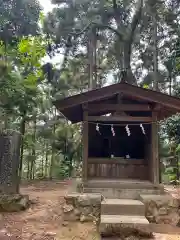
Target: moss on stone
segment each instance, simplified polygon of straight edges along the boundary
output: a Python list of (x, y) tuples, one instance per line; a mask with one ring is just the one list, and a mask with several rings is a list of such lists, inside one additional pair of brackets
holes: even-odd
[(12, 195), (8, 195), (2, 194), (4, 195), (0, 195), (0, 212), (17, 212), (25, 210), (28, 208), (30, 203), (29, 198), (27, 195), (16, 194)]

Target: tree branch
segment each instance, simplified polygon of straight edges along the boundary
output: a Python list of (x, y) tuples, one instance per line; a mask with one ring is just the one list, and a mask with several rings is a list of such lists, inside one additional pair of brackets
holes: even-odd
[(119, 27), (120, 27), (121, 21), (120, 15), (118, 11), (118, 6), (116, 0), (113, 0), (113, 5), (114, 15), (116, 22), (118, 26)]
[(123, 38), (123, 34), (121, 34), (118, 30), (113, 28), (113, 27), (106, 25), (94, 22), (91, 22), (85, 26), (82, 31), (78, 32), (74, 33), (76, 32), (71, 32), (70, 35), (74, 35), (74, 37), (77, 37), (81, 35), (87, 31), (88, 29), (92, 27), (102, 29), (107, 29), (111, 31), (112, 32), (113, 32), (122, 39)]
[(131, 45), (134, 39), (135, 33), (135, 29), (136, 31), (137, 26), (139, 23), (141, 19), (141, 17), (143, 6), (143, 0), (138, 0), (137, 8), (136, 12), (133, 17), (131, 25), (131, 30), (129, 40), (128, 40)]
[(113, 28), (113, 27), (106, 25), (100, 24), (96, 24), (96, 27), (100, 29), (107, 29), (114, 33), (122, 40), (123, 38), (123, 34), (121, 34), (118, 30)]

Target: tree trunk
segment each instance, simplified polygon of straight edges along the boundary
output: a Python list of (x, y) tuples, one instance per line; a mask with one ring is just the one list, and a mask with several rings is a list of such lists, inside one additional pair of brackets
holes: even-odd
[(36, 150), (35, 148), (36, 144), (35, 146), (36, 138), (36, 115), (33, 123), (34, 128), (33, 128), (32, 143), (33, 141), (32, 152), (31, 166), (30, 171), (30, 179), (33, 179), (34, 172), (33, 169), (34, 171), (34, 167), (36, 156)]
[(131, 59), (132, 47), (134, 39), (136, 29), (141, 19), (141, 15), (143, 7), (143, 0), (139, 0), (135, 3), (137, 4), (135, 8), (136, 8), (131, 24), (126, 28), (131, 30), (130, 31), (127, 35), (125, 38), (124, 34), (121, 34), (121, 27), (123, 24), (123, 20), (120, 16), (118, 6), (118, 4), (116, 0), (113, 0), (113, 4), (114, 16), (116, 23), (118, 27), (119, 37), (119, 41), (122, 45), (123, 43), (123, 64), (122, 69), (127, 72), (127, 80), (129, 83), (137, 85), (137, 81), (132, 72), (130, 64), (131, 63)]
[(45, 143), (45, 176), (47, 179), (48, 175), (48, 144)]
[[(50, 170), (49, 178), (52, 179), (53, 173), (54, 161), (55, 149), (54, 148), (55, 138), (56, 124), (53, 125), (52, 134), (53, 138), (52, 145), (51, 157)], [(57, 112), (55, 108), (54, 115), (54, 119), (56, 116), (56, 112)]]
[(129, 42), (125, 42), (124, 45), (123, 61), (123, 68), (127, 73), (127, 79), (125, 79), (129, 82), (128, 83), (132, 84), (137, 85), (137, 83), (136, 79), (133, 74), (131, 68), (130, 64), (131, 62), (131, 44), (133, 44)]
[(24, 137), (26, 125), (26, 111), (24, 111), (20, 125), (20, 131), (22, 139), (20, 152), (20, 156), (19, 171), (19, 176), (21, 179), (22, 173), (23, 162), (24, 146)]
[(69, 177), (73, 176), (72, 175), (73, 165), (73, 155), (75, 154), (73, 154), (69, 156)]
[(42, 157), (41, 166), (41, 175), (43, 179), (44, 177), (44, 157)]
[(26, 178), (29, 179), (30, 171), (30, 161), (28, 159), (28, 165), (27, 163), (28, 167), (27, 170), (27, 174)]
[(52, 145), (51, 159), (50, 167), (49, 176), (49, 177), (51, 181), (53, 177), (53, 173), (54, 161), (54, 151), (55, 153), (54, 148)]
[(177, 184), (178, 184), (180, 176), (178, 175), (180, 175), (179, 170), (179, 154), (177, 154), (176, 159), (176, 176)]
[(7, 112), (4, 117), (4, 129), (8, 129), (9, 127), (9, 117)]
[(173, 73), (169, 72), (169, 94), (171, 97), (172, 93), (172, 74)]
[(156, 4), (153, 9), (154, 12), (153, 17), (153, 37), (154, 47), (153, 56), (153, 60), (154, 66), (153, 64), (154, 72), (154, 77), (153, 88), (155, 91), (159, 91), (158, 80), (158, 43), (157, 36), (158, 38), (157, 33), (157, 15)]
[(89, 82), (88, 86), (89, 90), (95, 89), (97, 85), (97, 74), (96, 57), (96, 28), (92, 28), (89, 32), (88, 39), (89, 37), (87, 49), (88, 53), (89, 63)]

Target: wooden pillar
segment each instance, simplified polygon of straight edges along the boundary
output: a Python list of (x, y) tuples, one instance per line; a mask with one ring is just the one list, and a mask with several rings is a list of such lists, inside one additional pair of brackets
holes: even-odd
[(88, 112), (86, 107), (83, 107), (83, 133), (82, 137), (83, 149), (83, 154), (82, 152), (83, 158), (83, 181), (85, 182), (87, 180), (88, 174)]
[(158, 139), (158, 129), (157, 116), (157, 112), (152, 112), (152, 116), (153, 122), (151, 128), (151, 147), (152, 145), (151, 152), (152, 152), (151, 154), (152, 168), (151, 166), (152, 176), (152, 182), (155, 184), (159, 184), (159, 153), (158, 146), (159, 148)]

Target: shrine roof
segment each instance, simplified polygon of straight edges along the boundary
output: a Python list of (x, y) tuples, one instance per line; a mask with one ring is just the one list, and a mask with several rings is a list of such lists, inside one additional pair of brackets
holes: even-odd
[[(69, 120), (73, 123), (76, 123), (82, 121), (83, 111), (83, 105), (86, 104), (109, 103), (115, 103), (115, 100), (118, 94), (122, 94), (126, 98), (130, 100), (135, 103), (140, 102), (138, 103), (148, 104), (152, 106), (154, 104), (159, 104), (160, 108), (158, 118), (158, 120), (162, 120), (162, 119), (170, 116), (179, 112), (180, 112), (180, 98), (175, 97), (167, 94), (152, 90), (136, 86), (123, 82), (119, 83), (92, 90), (79, 94), (62, 99), (57, 100), (53, 102), (57, 109)], [(105, 110), (103, 113), (99, 108), (99, 115), (105, 113)]]

